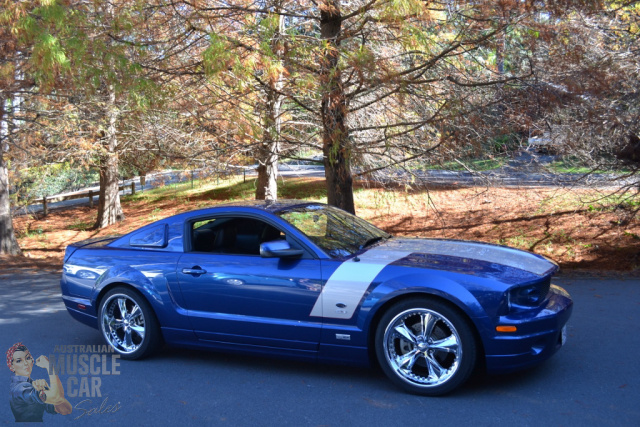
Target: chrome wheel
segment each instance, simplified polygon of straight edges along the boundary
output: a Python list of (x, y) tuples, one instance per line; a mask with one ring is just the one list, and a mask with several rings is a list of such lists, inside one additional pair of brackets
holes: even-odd
[(391, 323), (385, 332), (384, 344), (385, 348), (385, 355), (398, 376), (412, 383), (423, 386), (434, 386), (445, 382), (454, 375), (459, 366), (459, 361), (462, 354), (458, 333), (451, 323), (444, 317), (430, 310), (422, 309), (412, 309), (399, 314)]
[(392, 308), (381, 320), (376, 339), (376, 349), (382, 368), (392, 380), (407, 390), (421, 394), (436, 395), (447, 393), (466, 381), (475, 364), (475, 342), (467, 322), (455, 310), (439, 302), (426, 300), (421, 303), (417, 301), (408, 301)]
[(142, 296), (127, 288), (116, 288), (105, 295), (100, 307), (100, 328), (107, 343), (113, 347), (123, 358), (136, 359), (144, 356), (154, 349), (160, 338), (157, 322), (147, 302)]
[(112, 296), (106, 301), (102, 316), (103, 330), (107, 341), (118, 351), (124, 353), (132, 353), (136, 351), (144, 341), (145, 335), (145, 320), (142, 311), (137, 303), (125, 295), (117, 294)]

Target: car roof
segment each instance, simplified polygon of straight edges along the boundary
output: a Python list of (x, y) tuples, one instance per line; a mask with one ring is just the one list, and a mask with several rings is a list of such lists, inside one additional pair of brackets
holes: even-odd
[(112, 243), (115, 247), (124, 244), (128, 244), (130, 237), (135, 234), (158, 225), (159, 224), (170, 224), (177, 220), (181, 221), (190, 220), (207, 215), (211, 215), (217, 213), (234, 215), (234, 208), (238, 209), (238, 214), (248, 214), (253, 210), (255, 215), (260, 211), (273, 215), (277, 215), (282, 210), (294, 207), (317, 206), (327, 206), (326, 204), (315, 202), (300, 200), (285, 199), (276, 201), (254, 200), (241, 200), (219, 204), (204, 208), (183, 212), (151, 223), (116, 238)]

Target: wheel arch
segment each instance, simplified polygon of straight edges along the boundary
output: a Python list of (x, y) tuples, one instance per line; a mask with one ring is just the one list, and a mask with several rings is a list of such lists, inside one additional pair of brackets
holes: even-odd
[(158, 321), (158, 308), (157, 304), (162, 302), (162, 298), (156, 287), (142, 272), (130, 266), (116, 266), (109, 269), (100, 277), (96, 283), (96, 292), (93, 303), (96, 308), (96, 313), (98, 313), (100, 304), (105, 294), (115, 287), (122, 286), (131, 289), (142, 296), (150, 306)]
[(119, 287), (123, 287), (128, 289), (139, 295), (139, 296), (145, 300), (151, 309), (152, 314), (160, 328), (161, 333), (162, 335), (162, 323), (158, 317), (156, 307), (154, 306), (153, 299), (149, 297), (149, 295), (142, 291), (136, 286), (125, 281), (113, 281), (102, 287), (97, 295), (96, 295), (94, 304), (96, 309), (96, 314), (98, 318), (98, 322), (100, 322), (99, 313), (100, 315), (100, 306), (106, 294), (112, 290)]
[[(155, 352), (161, 346), (165, 343), (165, 338), (155, 309), (152, 303), (146, 295), (134, 286), (128, 283), (119, 281), (114, 281), (102, 288), (96, 300), (96, 306), (98, 313), (98, 328), (109, 346), (110, 344), (121, 356), (124, 359), (134, 360), (144, 358)], [(119, 297), (124, 296), (140, 309), (144, 319), (143, 332), (142, 336), (138, 331), (139, 342), (134, 342), (132, 332), (129, 343), (134, 349), (127, 348), (122, 350), (123, 343), (120, 341), (124, 338), (117, 338), (115, 331), (108, 325), (109, 333), (105, 332), (103, 320), (101, 316), (103, 303), (107, 304), (114, 297)], [(113, 340), (118, 342), (117, 347)], [(109, 300), (105, 301), (108, 296)]]
[(377, 329), (382, 318), (389, 309), (399, 303), (416, 298), (424, 298), (434, 300), (446, 305), (453, 310), (460, 314), (470, 326), (478, 350), (477, 353), (476, 367), (484, 366), (485, 362), (485, 358), (483, 342), (481, 338), (478, 326), (469, 315), (468, 313), (455, 303), (439, 294), (426, 291), (420, 292), (413, 292), (401, 294), (387, 300), (374, 312), (368, 327), (367, 334), (367, 345), (370, 361), (372, 366), (379, 366), (379, 362), (375, 350), (375, 338)]

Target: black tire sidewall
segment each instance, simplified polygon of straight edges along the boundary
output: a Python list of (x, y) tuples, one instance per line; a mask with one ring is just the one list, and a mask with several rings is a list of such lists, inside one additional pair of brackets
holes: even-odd
[[(475, 368), (477, 357), (477, 345), (472, 325), (463, 314), (448, 304), (434, 299), (417, 297), (402, 301), (390, 307), (381, 318), (377, 326), (374, 344), (377, 360), (382, 370), (392, 382), (410, 393), (429, 396), (438, 396), (446, 394), (457, 388), (467, 381)], [(412, 384), (400, 378), (389, 364), (386, 357), (384, 347), (384, 334), (390, 322), (401, 312), (416, 308), (424, 308), (438, 313), (447, 319), (455, 328), (459, 336), (462, 348), (462, 357), (460, 358), (458, 370), (449, 380), (442, 384), (436, 386), (428, 387)]]

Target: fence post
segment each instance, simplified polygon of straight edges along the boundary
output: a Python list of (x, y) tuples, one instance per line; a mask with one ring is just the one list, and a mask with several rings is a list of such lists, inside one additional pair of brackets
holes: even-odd
[(46, 215), (47, 217), (48, 213), (47, 196), (45, 196), (47, 195), (43, 196), (43, 213), (45, 217)]
[(133, 181), (131, 184), (131, 195), (135, 195), (135, 184)]
[(90, 208), (92, 208), (94, 207), (93, 198), (93, 191), (91, 190), (89, 190), (89, 204)]

